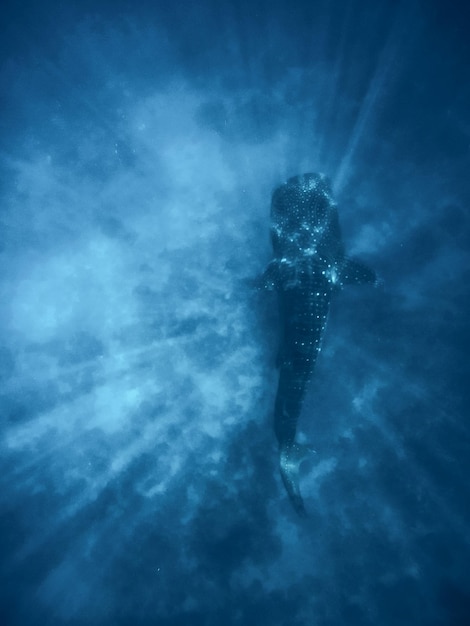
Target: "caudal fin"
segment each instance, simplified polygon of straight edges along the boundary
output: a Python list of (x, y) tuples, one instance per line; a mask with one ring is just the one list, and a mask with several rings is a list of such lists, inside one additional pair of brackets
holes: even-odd
[(280, 470), (282, 479), (287, 492), (295, 510), (299, 515), (304, 517), (307, 515), (302, 497), (300, 492), (299, 479), (299, 472), (300, 464), (311, 454), (312, 450), (309, 446), (296, 443), (281, 447), (280, 454)]

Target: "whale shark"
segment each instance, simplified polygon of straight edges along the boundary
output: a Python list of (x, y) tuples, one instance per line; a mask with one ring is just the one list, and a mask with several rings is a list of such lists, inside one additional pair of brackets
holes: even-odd
[(306, 173), (290, 178), (273, 191), (271, 207), (271, 237), (273, 257), (261, 278), (261, 287), (278, 293), (281, 332), (276, 364), (280, 371), (274, 409), (274, 429), (279, 447), (279, 462), (282, 481), (295, 510), (301, 515), (307, 515), (299, 485), (299, 466), (309, 455), (312, 448), (296, 441), (296, 431), (307, 387), (312, 378), (317, 357), (320, 352), (331, 300), (334, 294), (349, 284), (378, 283), (375, 272), (359, 261), (345, 256), (337, 209), (328, 177), (319, 173)]

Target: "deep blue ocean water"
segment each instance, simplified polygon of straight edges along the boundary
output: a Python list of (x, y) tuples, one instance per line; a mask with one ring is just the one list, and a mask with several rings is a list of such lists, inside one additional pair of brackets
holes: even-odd
[[(463, 1), (320, 0), (78, 1), (4, 2), (1, 10), (0, 143), (0, 626), (378, 626), (467, 626), (470, 622), (470, 427), (469, 423), (470, 145), (470, 12)], [(302, 470), (302, 488), (309, 517), (298, 519), (282, 487), (272, 423), (278, 326), (275, 297), (249, 287), (270, 260), (269, 209), (272, 190), (290, 176), (309, 171), (326, 173), (332, 179), (347, 251), (377, 270), (384, 285), (346, 289), (334, 299), (321, 353), (300, 421), (300, 436), (317, 450)]]

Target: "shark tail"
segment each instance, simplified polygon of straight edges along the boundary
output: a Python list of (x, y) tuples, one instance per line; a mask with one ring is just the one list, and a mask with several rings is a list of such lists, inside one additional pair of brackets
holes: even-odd
[(280, 472), (286, 490), (295, 510), (300, 516), (305, 517), (307, 514), (300, 491), (299, 480), (299, 469), (302, 462), (313, 452), (312, 448), (306, 445), (301, 444), (295, 443), (283, 445), (280, 450)]

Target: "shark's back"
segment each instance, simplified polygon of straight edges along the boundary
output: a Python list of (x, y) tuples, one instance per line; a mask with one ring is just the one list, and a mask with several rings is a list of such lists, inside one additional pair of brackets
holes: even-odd
[(279, 356), (277, 362), (280, 372), (275, 404), (274, 426), (280, 449), (280, 470), (285, 487), (296, 510), (301, 514), (305, 512), (299, 486), (299, 466), (309, 449), (295, 441), (296, 430), (307, 385), (312, 376), (326, 323), (332, 294), (346, 284), (374, 283), (376, 279), (374, 272), (358, 261), (345, 257), (336, 205), (332, 197), (329, 179), (321, 174), (308, 173), (290, 178), (273, 192), (271, 208), (271, 234), (274, 256), (263, 276), (262, 283), (268, 289), (278, 289), (281, 317), (281, 332)]

